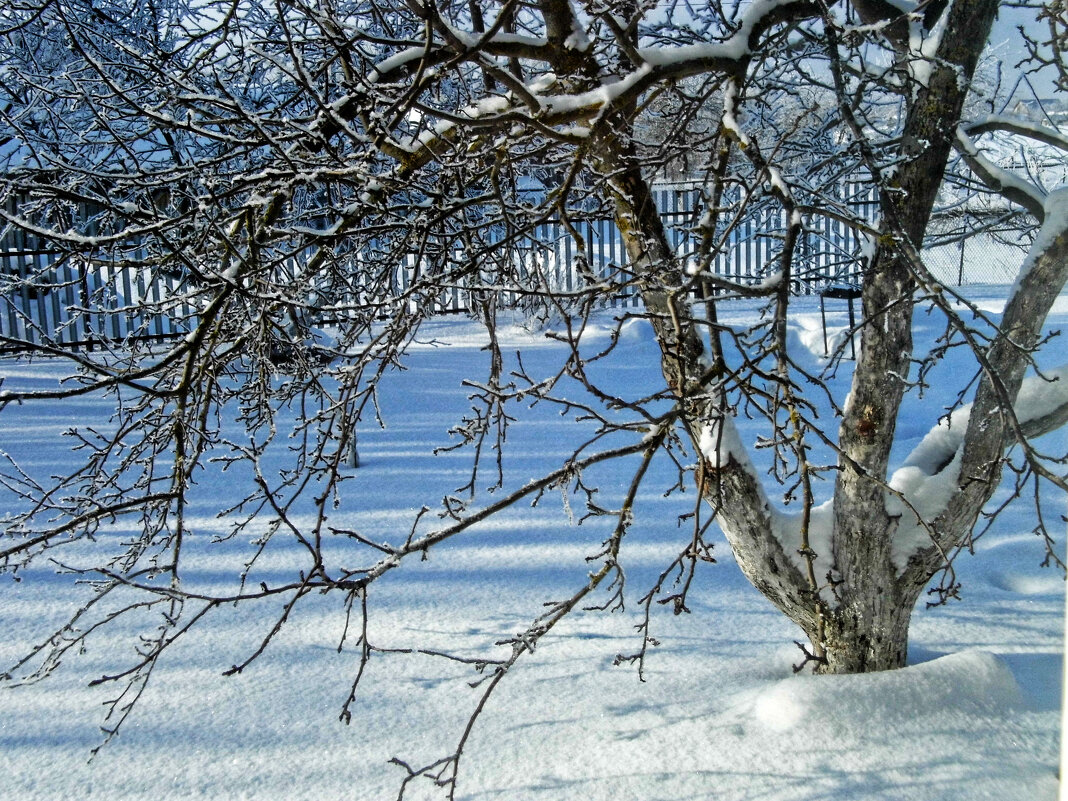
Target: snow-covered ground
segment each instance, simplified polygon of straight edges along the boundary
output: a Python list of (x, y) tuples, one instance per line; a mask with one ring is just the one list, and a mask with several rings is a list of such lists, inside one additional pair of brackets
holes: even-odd
[[(1039, 801), (1057, 796), (1064, 586), (1057, 572), (1038, 568), (1042, 552), (1027, 503), (1009, 509), (958, 568), (964, 602), (916, 611), (908, 669), (859, 677), (793, 676), (799, 633), (744, 580), (723, 542), (716, 540), (716, 563), (699, 571), (686, 616), (656, 607), (652, 633), (658, 640), (641, 683), (632, 667), (612, 665), (616, 656), (638, 648), (639, 598), (689, 536), (676, 517), (692, 509), (693, 494), (662, 496), (671, 479), (667, 464), (656, 464), (623, 550), (629, 589), (625, 613), (576, 613), (518, 664), (488, 704), (460, 762), (459, 799), (620, 801), (881, 799)], [(0, 797), (9, 801), (67, 799), (260, 799), (272, 801), (394, 798), (403, 772), (390, 758), (421, 765), (451, 751), (479, 697), (470, 668), (427, 656), (393, 654), (373, 658), (348, 727), (337, 720), (359, 660), (354, 650), (336, 651), (344, 624), (343, 599), (317, 595), (306, 600), (265, 655), (237, 677), (220, 674), (255, 649), (279, 604), (221, 609), (197, 637), (177, 647), (154, 676), (131, 723), (89, 764), (110, 687), (87, 689), (87, 681), (129, 663), (137, 631), (124, 625), (102, 633), (46, 682), (0, 691)], [(379, 648), (446, 648), (467, 655), (499, 656), (493, 643), (523, 630), (545, 601), (570, 595), (582, 584), (605, 530), (593, 523), (572, 526), (557, 495), (517, 508), (395, 572), (372, 588), (369, 638)], [(408, 359), (409, 371), (391, 376), (382, 393), (387, 428), (360, 431), (360, 465), (334, 524), (380, 539), (404, 537), (418, 508), (463, 484), (468, 463), (463, 453), (430, 454), (469, 405), (460, 380), (486, 363), (477, 326), (461, 319), (433, 321)], [(77, 605), (80, 591), (42, 566), (16, 582), (0, 575), (0, 669)], [(57, 435), (71, 425), (107, 419), (104, 405), (88, 400), (4, 411), (0, 445), (32, 470), (45, 472), (72, 459)], [(521, 418), (509, 436), (508, 476), (512, 487), (552, 467), (578, 439), (577, 426), (540, 406)], [(657, 367), (646, 325), (629, 323), (610, 380), (633, 395), (657, 385)], [(949, 378), (961, 365), (945, 364), (902, 419), (899, 458), (908, 454), (959, 388)], [(239, 566), (248, 542), (239, 540), (196, 557), (187, 582), (223, 587)], [(791, 347), (816, 367), (823, 351), (818, 301), (802, 298)], [(530, 372), (549, 369), (562, 351), (539, 336), (515, 325), (505, 331), (506, 345), (524, 347)], [(205, 538), (228, 528), (213, 512), (236, 489), (218, 480), (204, 487), (195, 527)], [(6, 388), (55, 380), (58, 365), (0, 360)], [(633, 463), (599, 471), (606, 496), (619, 492)], [(754, 306), (738, 301), (721, 311), (722, 322), (741, 324), (754, 315)], [(937, 317), (918, 314), (919, 340), (928, 342), (944, 330)], [(983, 308), (996, 314), (1006, 290), (983, 288), (977, 296)], [(411, 784), (407, 798), (441, 797), (427, 782)], [(1050, 327), (1068, 324), (1068, 299), (1061, 299)], [(1064, 498), (1050, 498), (1051, 520), (1064, 513)], [(840, 331), (846, 314), (835, 305), (830, 320)], [(1047, 440), (1051, 450), (1065, 450), (1061, 432)]]

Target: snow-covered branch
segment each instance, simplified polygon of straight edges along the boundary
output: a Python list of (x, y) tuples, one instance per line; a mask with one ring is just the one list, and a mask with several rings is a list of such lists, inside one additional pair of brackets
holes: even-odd
[(962, 128), (957, 130), (956, 147), (975, 175), (991, 190), (1000, 194), (1007, 199), (1024, 207), (1041, 222), (1045, 215), (1044, 203), (1045, 195), (1040, 189), (1011, 171), (994, 163), (984, 155), (980, 149)]
[[(927, 520), (932, 520), (943, 511), (945, 500), (956, 491), (965, 436), (971, 423), (972, 404), (968, 404), (955, 410), (943, 418), (925, 436), (890, 478), (890, 486), (901, 493)], [(1044, 371), (1025, 380), (1016, 396), (1013, 413), (1021, 431), (1029, 439), (1057, 430), (1068, 421), (1068, 364), (1055, 369)], [(1011, 447), (1017, 440), (1009, 431), (1002, 447)], [(943, 505), (932, 502), (931, 498), (942, 498)]]
[(1049, 126), (1029, 121), (1016, 116), (1006, 115), (989, 115), (985, 117), (969, 122), (961, 126), (968, 137), (973, 138), (984, 134), (998, 131), (1012, 134), (1062, 150), (1068, 151), (1068, 136), (1061, 132)]

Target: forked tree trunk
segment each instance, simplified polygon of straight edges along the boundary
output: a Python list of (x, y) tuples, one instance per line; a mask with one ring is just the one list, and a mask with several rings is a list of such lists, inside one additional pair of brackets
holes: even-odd
[[(892, 560), (892, 545), (898, 520), (887, 511), (885, 480), (912, 353), (912, 294), (916, 285), (909, 264), (894, 245), (884, 240), (863, 281), (865, 321), (853, 384), (840, 429), (841, 460), (835, 488), (832, 554), (821, 555), (833, 566), (827, 576), (816, 576), (797, 557), (802, 542), (783, 542), (765, 492), (743, 454), (704, 454), (700, 491), (712, 505), (746, 577), (810, 637), (810, 655), (821, 672), (856, 673), (899, 668), (906, 663), (911, 612), (932, 571), (902, 570)], [(711, 427), (727, 425), (717, 392), (709, 383), (702, 339), (680, 296), (681, 276), (648, 187), (641, 173), (622, 118), (594, 146), (601, 170), (611, 177), (616, 221), (643, 294), (661, 352), (662, 372), (682, 406), (695, 447)], [(883, 208), (887, 230), (920, 245), (947, 161), (969, 81), (998, 4), (995, 0), (976, 0), (953, 5), (928, 86), (916, 91), (905, 125), (903, 160)]]

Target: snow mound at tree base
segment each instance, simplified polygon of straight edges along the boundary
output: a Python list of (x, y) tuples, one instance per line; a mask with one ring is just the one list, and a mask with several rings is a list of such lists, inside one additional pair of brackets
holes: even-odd
[(786, 731), (794, 728), (813, 729), (836, 736), (855, 736), (871, 729), (874, 722), (884, 727), (910, 727), (913, 722), (942, 716), (986, 716), (1000, 712), (1008, 714), (1024, 705), (1021, 690), (1009, 668), (994, 655), (980, 650), (950, 655), (895, 671), (861, 675), (827, 676), (797, 676), (774, 684), (757, 698), (754, 710), (757, 721), (775, 731)]
[(757, 791), (748, 796), (820, 801), (831, 798), (891, 801), (930, 801), (934, 799), (997, 799), (1001, 801), (1051, 801), (1057, 796), (1056, 743), (1044, 730), (1055, 712), (1036, 708), (1023, 681), (1027, 673), (1009, 671), (1012, 660), (981, 651), (965, 651), (893, 671), (855, 676), (796, 676), (765, 685), (750, 698), (747, 719), (738, 727), (742, 737), (739, 750), (754, 774), (749, 790)]

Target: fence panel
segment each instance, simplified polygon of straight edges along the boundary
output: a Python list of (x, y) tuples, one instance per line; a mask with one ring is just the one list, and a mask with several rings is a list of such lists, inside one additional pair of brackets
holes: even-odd
[[(19, 342), (89, 349), (105, 341), (118, 342), (183, 336), (194, 321), (197, 312), (181, 296), (186, 288), (178, 275), (158, 274), (144, 266), (145, 253), (135, 253), (129, 262), (78, 262), (67, 254), (42, 249), (34, 237), (10, 229), (0, 244), (0, 351), (19, 349)], [(549, 220), (536, 226), (529, 237), (506, 245), (517, 285), (503, 296), (503, 303), (522, 308), (530, 303), (529, 291), (578, 292), (587, 282), (580, 268), (576, 241), (560, 221)], [(865, 237), (842, 220), (823, 214), (810, 214), (803, 219), (804, 229), (795, 253), (793, 292), (816, 292), (835, 284), (852, 282)], [(733, 282), (756, 283), (775, 273), (786, 220), (780, 209), (758, 207), (733, 224), (712, 263), (712, 272)], [(1011, 281), (1022, 257), (1019, 248), (985, 235), (925, 251), (925, 260), (940, 279), (948, 283)], [(622, 308), (640, 306), (641, 300), (621, 236), (611, 219), (589, 217), (572, 221), (585, 242), (584, 260), (592, 275), (617, 287), (605, 303)], [(407, 294), (410, 307), (427, 302), (435, 312), (462, 312), (472, 309), (471, 291), (457, 285), (425, 296), (418, 293), (420, 276), (449, 264), (461, 264), (466, 255), (460, 252), (419, 257), (412, 252), (397, 261), (387, 277), (393, 299)], [(654, 186), (654, 198), (660, 208), (668, 240), (683, 265), (696, 258), (704, 199), (700, 185)], [(330, 301), (342, 314), (325, 310), (323, 316), (349, 316), (361, 303), (384, 304), (389, 298), (371, 296), (376, 281), (354, 280), (331, 290)], [(878, 205), (872, 186), (859, 182), (841, 185), (841, 208), (861, 219), (874, 220)], [(356, 254), (351, 258), (352, 270), (369, 269), (370, 262)], [(491, 284), (493, 275), (477, 273), (474, 284)], [(982, 276), (969, 271), (975, 262), (986, 266)], [(725, 197), (724, 204), (739, 203), (739, 198)]]
[(188, 332), (187, 320), (195, 314), (192, 306), (183, 299), (181, 278), (171, 275), (158, 275), (143, 267), (121, 266), (105, 261), (78, 263), (68, 254), (50, 250), (19, 251), (8, 248), (0, 254), (0, 352), (17, 351), (31, 345), (92, 349), (107, 343), (118, 343), (181, 337)]

